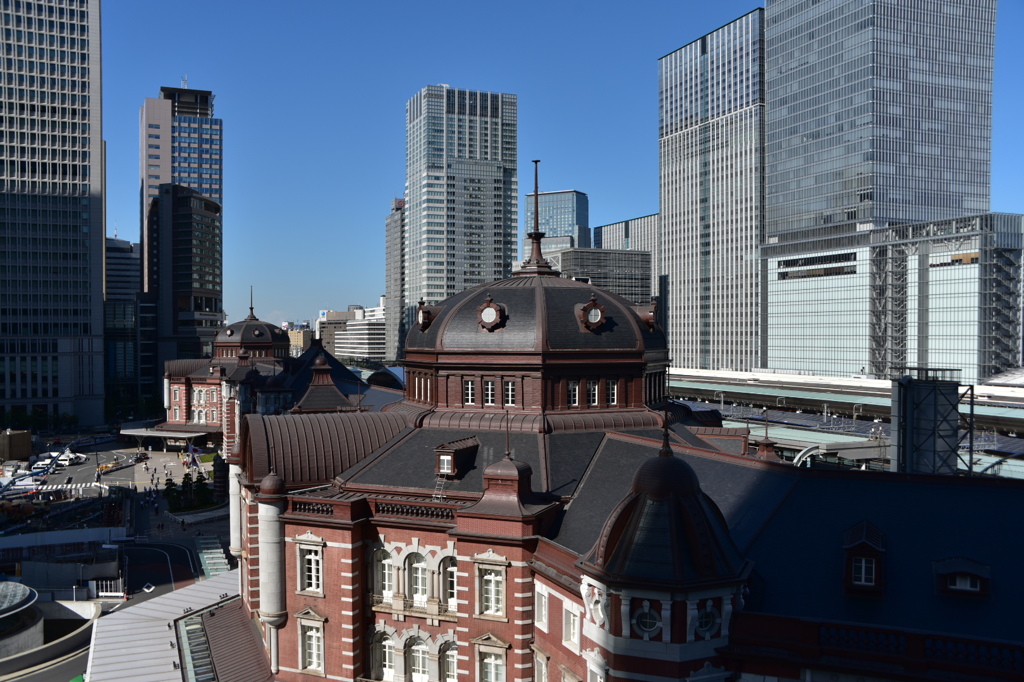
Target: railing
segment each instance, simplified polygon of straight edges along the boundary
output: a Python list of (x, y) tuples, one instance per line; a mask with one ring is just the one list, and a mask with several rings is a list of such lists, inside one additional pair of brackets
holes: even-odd
[(295, 501), (292, 505), (292, 512), (300, 514), (333, 516), (334, 509), (333, 505), (324, 503), (301, 501)]
[(393, 502), (377, 500), (374, 506), (375, 515), (400, 516), (431, 520), (445, 521), (450, 522), (454, 521), (454, 510), (448, 507), (400, 502)]

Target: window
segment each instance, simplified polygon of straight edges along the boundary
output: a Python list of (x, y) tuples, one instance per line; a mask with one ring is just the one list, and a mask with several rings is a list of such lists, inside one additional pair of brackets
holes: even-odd
[(427, 602), (427, 595), (428, 573), (426, 559), (422, 554), (414, 553), (407, 559), (408, 583), (408, 593), (412, 600), (413, 605), (419, 607), (425, 607)]
[(174, 406), (173, 409), (173, 419), (177, 422), (180, 418), (179, 406)]
[(588, 405), (595, 406), (598, 404), (598, 381), (587, 381), (587, 393)]
[(449, 611), (455, 611), (457, 608), (457, 565), (455, 557), (447, 557), (440, 563), (441, 587), (441, 606), (443, 610), (446, 606)]
[(613, 380), (608, 380), (606, 383), (607, 401), (608, 405), (617, 405), (617, 381)]
[(965, 574), (952, 574), (947, 576), (947, 587), (952, 590), (975, 592), (979, 592), (981, 588), (981, 584), (980, 580), (977, 576)]
[(483, 653), (481, 659), (481, 677), (484, 682), (504, 682), (505, 678), (504, 663), (502, 655), (497, 653)]
[(547, 592), (538, 586), (535, 593), (534, 610), (535, 612), (534, 617), (536, 625), (543, 631), (547, 632), (548, 612), (548, 596)]
[(173, 390), (173, 399), (176, 403), (179, 399), (179, 395), (180, 396), (178, 387), (174, 387)]
[(299, 545), (299, 591), (314, 592), (322, 592), (322, 564), (321, 547)]
[(573, 610), (569, 608), (563, 608), (563, 643), (569, 648), (575, 651), (578, 651), (580, 641), (579, 630), (579, 615)]
[(495, 381), (491, 380), (484, 380), (484, 405), (495, 405)]
[(854, 585), (871, 586), (875, 586), (875, 559), (868, 557), (853, 557), (853, 566), (852, 581)]
[(395, 675), (395, 654), (394, 643), (390, 636), (386, 635), (381, 635), (375, 642), (373, 649), (373, 658), (374, 678), (387, 681), (393, 680)]
[(605, 678), (602, 673), (589, 667), (588, 672), (588, 682), (604, 682)]
[(514, 381), (504, 381), (504, 398), (505, 396), (504, 405), (516, 405), (516, 387)]
[(210, 410), (209, 414), (209, 418), (211, 422), (216, 422), (216, 410)]
[(420, 639), (414, 640), (409, 648), (409, 666), (412, 682), (427, 682), (428, 678), (428, 652), (426, 644)]
[(375, 603), (388, 602), (392, 599), (394, 590), (393, 565), (393, 561), (389, 552), (383, 548), (375, 552), (373, 562), (373, 594)]
[(568, 406), (579, 406), (579, 381), (572, 380), (568, 382)]
[(445, 474), (449, 474), (454, 473), (453, 462), (453, 458), (451, 454), (440, 454), (438, 462), (438, 473)]
[(322, 624), (316, 623), (302, 622), (300, 628), (301, 646), (300, 650), (301, 660), (301, 669), (323, 671), (323, 639)]
[(534, 682), (548, 682), (548, 672), (547, 668), (548, 662), (548, 658), (537, 652), (534, 653), (534, 673), (533, 678)]
[(441, 661), (443, 667), (441, 679), (445, 682), (457, 682), (458, 678), (458, 663), (457, 648), (454, 646), (450, 646), (444, 651), (444, 655)]
[(475, 404), (475, 383), (471, 380), (464, 380), (464, 404), (470, 405)]
[(480, 606), (480, 612), (489, 615), (503, 615), (503, 570), (496, 568), (483, 568), (480, 573), (480, 589), (481, 593)]

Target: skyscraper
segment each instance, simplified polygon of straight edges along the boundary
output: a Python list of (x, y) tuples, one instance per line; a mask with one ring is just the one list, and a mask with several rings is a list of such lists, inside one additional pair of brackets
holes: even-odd
[(104, 313), (105, 379), (107, 417), (117, 422), (134, 418), (139, 406), (139, 335), (138, 300), (141, 289), (141, 244), (110, 237), (106, 239), (105, 263), (106, 267)]
[(763, 147), (764, 143), (763, 12), (760, 8), (659, 59), (660, 222), (662, 237), (656, 256), (660, 278), (659, 293), (668, 327), (671, 360), (674, 367), (743, 370), (758, 366), (759, 275), (756, 255), (763, 228)]
[(404, 303), (405, 265), (404, 246), (406, 223), (405, 199), (394, 198), (391, 204), (391, 210), (386, 219), (385, 226), (385, 250), (386, 254), (385, 293), (386, 306), (385, 313), (385, 361), (393, 361), (399, 359), (401, 349), (404, 345), (404, 338), (408, 330)]
[(472, 286), (509, 276), (517, 248), (518, 217), (517, 148), (517, 95), (450, 88), (447, 84), (424, 87), (407, 102), (407, 171), (405, 205), (406, 229), (401, 253), (389, 240), (388, 263), (399, 257), (404, 260), (404, 280), (401, 299), (393, 303), (405, 312), (407, 325), (418, 300), (434, 303)]
[[(224, 323), (222, 270), (223, 120), (214, 116), (214, 94), (208, 90), (161, 87), (159, 98), (147, 98), (140, 110), (140, 189), (143, 259), (143, 321), (151, 321), (154, 328), (142, 332), (140, 355), (143, 364), (142, 375), (162, 378), (165, 361), (178, 358), (194, 358), (211, 353), (213, 338)], [(191, 245), (189, 249), (175, 248), (181, 244)], [(159, 221), (163, 229), (158, 229), (152, 222)], [(181, 241), (174, 243), (172, 233)]]
[[(821, 374), (865, 374), (886, 379), (907, 364), (935, 367), (944, 362), (963, 370), (961, 380), (975, 381), (1019, 363), (1019, 347), (1009, 355), (1003, 345), (1009, 338), (989, 314), (1012, 301), (988, 284), (1001, 278), (1019, 282), (1020, 220), (977, 216), (989, 208), (995, 1), (923, 0), (911, 3), (856, 0), (809, 3), (793, 0), (768, 0), (765, 16), (766, 70), (766, 237), (761, 251), (764, 301), (763, 361), (765, 368)], [(950, 352), (953, 342), (964, 352)]]
[[(539, 213), (539, 231), (545, 234), (545, 250), (572, 248), (590, 248), (592, 243), (589, 222), (589, 202), (587, 194), (574, 190), (541, 192), (536, 197)], [(528, 193), (525, 201), (526, 231), (532, 231), (535, 223), (534, 216), (535, 194)], [(528, 257), (527, 247), (523, 249), (523, 258)]]
[(47, 425), (52, 418), (65, 413), (76, 416), (81, 424), (97, 424), (103, 421), (103, 344), (104, 181), (101, 103), (100, 1), (96, 0), (41, 0), (37, 2), (3, 2), (3, 68), (0, 72), (0, 247), (0, 425)]

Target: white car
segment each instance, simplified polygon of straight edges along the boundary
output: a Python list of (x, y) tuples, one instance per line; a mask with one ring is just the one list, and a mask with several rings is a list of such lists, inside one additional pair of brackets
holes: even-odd
[(87, 456), (83, 454), (70, 452), (65, 452), (59, 456), (58, 461), (60, 465), (65, 466), (79, 464), (81, 464), (87, 461)]

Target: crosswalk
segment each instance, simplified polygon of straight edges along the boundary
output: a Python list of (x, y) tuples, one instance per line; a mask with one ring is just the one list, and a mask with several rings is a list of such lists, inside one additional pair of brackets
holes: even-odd
[(61, 484), (48, 484), (40, 486), (36, 489), (41, 491), (62, 490), (80, 490), (91, 489), (97, 487), (106, 487), (92, 482), (85, 483)]

